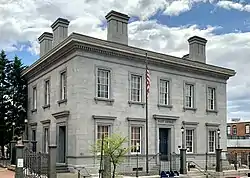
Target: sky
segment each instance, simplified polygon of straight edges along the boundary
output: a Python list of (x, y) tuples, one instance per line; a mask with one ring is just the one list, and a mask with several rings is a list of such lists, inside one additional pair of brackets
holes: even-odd
[(207, 47), (207, 63), (233, 69), (237, 72), (236, 76), (228, 80), (227, 92), (228, 118), (240, 118), (244, 120), (250, 120), (250, 86), (249, 67), (250, 69), (250, 0), (235, 0), (231, 1), (223, 0), (129, 0), (122, 1), (118, 0), (12, 0), (0, 0), (0, 49), (5, 49), (10, 59), (16, 55), (22, 59), (25, 65), (30, 65), (39, 58), (39, 44), (37, 38), (45, 31), (52, 32), (50, 26), (58, 17), (67, 18), (70, 22), (69, 33), (74, 32), (80, 33), (102, 39), (107, 39), (105, 16), (110, 10), (115, 10), (127, 14), (131, 17), (128, 25), (129, 35), (129, 45), (177, 56), (180, 57), (188, 53), (188, 38), (195, 35), (203, 37), (208, 40)]

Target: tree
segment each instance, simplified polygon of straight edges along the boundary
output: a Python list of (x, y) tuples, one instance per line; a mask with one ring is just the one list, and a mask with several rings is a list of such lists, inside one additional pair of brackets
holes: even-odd
[(117, 166), (121, 164), (124, 160), (125, 155), (128, 153), (131, 148), (127, 147), (128, 148), (124, 147), (124, 145), (127, 141), (128, 143), (127, 137), (122, 137), (121, 135), (117, 134), (112, 134), (112, 135), (108, 137), (104, 137), (102, 142), (102, 139), (98, 140), (94, 146), (92, 148), (92, 152), (96, 153), (100, 153), (103, 152), (103, 155), (110, 158), (110, 160), (113, 166), (113, 170), (112, 177), (115, 178), (115, 175)]
[(9, 123), (8, 116), (9, 110), (11, 103), (11, 102), (8, 96), (9, 96), (9, 90), (10, 84), (8, 80), (8, 76), (10, 71), (11, 61), (8, 60), (6, 55), (4, 51), (2, 50), (0, 54), (0, 133), (1, 137), (0, 138), (0, 144), (2, 153), (3, 155), (4, 146), (8, 141), (10, 137), (10, 131), (11, 127)]
[(23, 70), (27, 67), (23, 65), (20, 59), (16, 56), (15, 56), (13, 61), (11, 64), (11, 70), (8, 76), (8, 80), (10, 84), (10, 85), (9, 89), (10, 93), (9, 95), (12, 101), (12, 105), (9, 109), (9, 118), (11, 118), (12, 122), (15, 122), (16, 126), (15, 133), (16, 135), (20, 135), (24, 128), (24, 120), (26, 119), (27, 101), (27, 84), (25, 79), (22, 75)]
[(3, 153), (4, 146), (10, 142), (13, 138), (12, 129), (12, 123), (15, 122), (15, 135), (19, 136), (23, 129), (24, 124), (24, 120), (26, 117), (27, 95), (27, 88), (26, 81), (22, 75), (22, 71), (26, 68), (21, 61), (17, 56), (11, 61), (8, 59), (3, 49), (0, 54), (0, 136), (0, 145)]

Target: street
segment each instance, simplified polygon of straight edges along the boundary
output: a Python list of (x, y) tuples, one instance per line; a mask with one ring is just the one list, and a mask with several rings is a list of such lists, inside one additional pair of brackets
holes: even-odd
[(1, 168), (0, 166), (0, 178), (14, 178), (14, 172), (6, 169), (5, 168)]

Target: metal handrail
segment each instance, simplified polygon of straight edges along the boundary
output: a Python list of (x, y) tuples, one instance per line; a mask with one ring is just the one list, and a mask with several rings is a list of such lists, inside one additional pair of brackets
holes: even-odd
[(160, 156), (161, 153), (156, 153), (156, 154), (152, 156), (153, 157), (147, 160), (150, 161), (153, 159), (155, 159), (155, 158), (158, 154)]
[[(88, 171), (85, 166), (81, 166), (73, 165), (68, 164), (68, 166), (72, 167), (73, 169), (77, 170), (78, 176), (78, 178), (84, 177), (83, 178), (87, 177), (91, 177), (91, 175)], [(83, 169), (86, 173), (86, 175), (82, 175), (81, 172)]]
[(202, 167), (197, 164), (196, 162), (192, 161), (187, 161), (188, 163), (192, 163), (196, 165), (198, 168), (196, 169), (204, 175), (208, 176), (209, 175), (213, 177), (213, 178), (217, 178), (215, 176), (210, 173), (206, 170), (207, 171), (202, 170)]

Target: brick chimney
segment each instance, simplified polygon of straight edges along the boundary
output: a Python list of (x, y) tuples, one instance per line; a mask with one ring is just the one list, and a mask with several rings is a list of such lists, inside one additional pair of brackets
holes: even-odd
[(199, 62), (206, 63), (206, 46), (207, 40), (205, 38), (197, 37), (199, 36), (194, 36), (188, 39), (189, 45), (189, 60), (191, 60)]
[(123, 44), (128, 45), (128, 22), (130, 17), (128, 15), (117, 12), (112, 10), (112, 11), (109, 12), (105, 17), (107, 21), (107, 40), (110, 41), (119, 43)]
[(67, 38), (68, 34), (68, 27), (70, 22), (67, 19), (59, 18), (51, 25), (51, 27), (53, 31), (53, 47), (57, 45), (61, 42), (66, 38)]
[(48, 32), (44, 32), (38, 39), (38, 40), (40, 44), (40, 57), (41, 57), (47, 53), (48, 51), (52, 49), (52, 46), (53, 34)]

